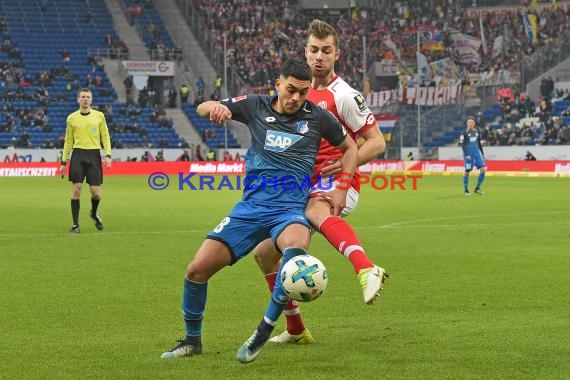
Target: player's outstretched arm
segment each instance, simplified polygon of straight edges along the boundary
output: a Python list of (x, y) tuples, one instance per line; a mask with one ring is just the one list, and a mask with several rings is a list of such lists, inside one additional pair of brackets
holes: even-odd
[(228, 120), (232, 119), (232, 114), (230, 110), (224, 105), (217, 101), (206, 101), (197, 106), (197, 111), (198, 115), (204, 118), (209, 118), (213, 123), (221, 124)]

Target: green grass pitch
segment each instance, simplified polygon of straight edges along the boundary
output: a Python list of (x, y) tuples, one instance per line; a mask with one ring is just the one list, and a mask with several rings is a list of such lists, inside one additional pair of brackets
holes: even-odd
[[(99, 233), (88, 216), (90, 205), (87, 186), (82, 193), (81, 234), (72, 237), (67, 232), (72, 224), (69, 207), (70, 184), (58, 178), (1, 178), (0, 185), (0, 379), (293, 379), (298, 378), (321, 379), (570, 379), (570, 178), (487, 177), (484, 196), (464, 197), (461, 176), (423, 176), (416, 190), (375, 191), (365, 187), (357, 210), (349, 219), (372, 259), (392, 272), (381, 298), (372, 307), (363, 304), (357, 279), (348, 262), (316, 234), (309, 252), (323, 260), (330, 274), (327, 292), (315, 302), (301, 305), (305, 321), (315, 337), (315, 344), (304, 346), (267, 344), (257, 361), (245, 366), (235, 360), (236, 350), (251, 333), (262, 316), (269, 297), (267, 287), (251, 256), (215, 276), (210, 282), (203, 337), (203, 356), (170, 361), (159, 360), (160, 353), (173, 347), (184, 332), (180, 306), (184, 270), (207, 232), (220, 222), (241, 195), (239, 191), (150, 190), (146, 177), (107, 177), (100, 210), (107, 228)], [(281, 320), (275, 332), (283, 330)]]

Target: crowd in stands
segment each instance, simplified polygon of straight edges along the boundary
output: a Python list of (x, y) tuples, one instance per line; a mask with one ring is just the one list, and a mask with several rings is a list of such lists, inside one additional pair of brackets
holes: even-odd
[(563, 118), (549, 118), (546, 123), (534, 121), (524, 122), (517, 124), (507, 122), (500, 128), (494, 128), (487, 126), (481, 128), (481, 139), (486, 146), (502, 146), (525, 145), (567, 145), (570, 141), (570, 126), (564, 125)]
[(304, 45), (304, 32), (306, 25), (304, 18), (298, 15), (288, 1), (284, 0), (271, 1), (263, 0), (254, 3), (246, 0), (223, 2), (211, 0), (198, 0), (193, 2), (201, 14), (207, 29), (200, 31), (199, 40), (206, 44), (215, 44), (222, 50), (224, 34), (226, 34), (228, 66), (233, 67), (250, 87), (262, 87), (271, 83), (278, 74), (282, 63), (287, 56), (300, 54)]
[[(482, 17), (480, 26), (479, 14), (470, 14), (467, 6), (499, 3), (498, 1), (476, 2), (471, 1), (421, 0), (393, 1), (384, 0), (375, 8), (353, 8), (351, 13), (341, 12), (335, 16), (318, 16), (334, 23), (340, 34), (342, 53), (336, 70), (355, 88), (363, 88), (362, 57), (363, 36), (367, 37), (366, 45), (368, 58), (367, 66), (383, 59), (396, 60), (404, 64), (416, 64), (417, 31), (421, 31), (422, 51), (430, 63), (450, 56), (458, 64), (460, 72), (477, 72), (507, 67), (519, 62), (540, 46), (549, 44), (570, 28), (570, 13), (563, 7), (530, 8), (505, 10), (485, 13)], [(254, 2), (243, 0), (220, 2), (212, 0), (196, 0), (192, 3), (199, 9), (207, 28), (199, 38), (205, 44), (216, 43), (221, 51), (224, 33), (227, 39), (229, 65), (236, 69), (242, 79), (251, 87), (266, 86), (275, 76), (283, 59), (291, 55), (302, 55), (308, 15), (298, 12), (288, 0), (275, 1), (265, 0)], [(481, 40), (481, 29), (484, 33), (487, 55), (482, 47), (479, 52), (481, 57), (468, 62), (458, 60), (449, 40), (451, 32), (456, 31)], [(529, 13), (538, 16), (538, 32), (531, 43), (526, 32), (523, 20)], [(501, 53), (493, 52), (493, 45), (496, 37), (503, 37)]]
[[(466, 78), (468, 73), (482, 73), (479, 84), (487, 77), (494, 81), (499, 71), (511, 67), (541, 47), (550, 47), (553, 40), (566, 36), (570, 25), (570, 14), (562, 7), (526, 8), (484, 13), (479, 20), (479, 13), (469, 13), (468, 6), (503, 5), (503, 1), (475, 1), (413, 0), (396, 2), (385, 0), (376, 8), (355, 8), (350, 12), (341, 12), (334, 16), (323, 16), (323, 11), (317, 16), (334, 24), (340, 34), (341, 56), (336, 71), (356, 88), (364, 89), (362, 66), (362, 36), (366, 35), (368, 67), (375, 61), (390, 60), (415, 68), (416, 61), (417, 31), (421, 31), (422, 51), (429, 63), (448, 57), (454, 60), (458, 68), (460, 78)], [(228, 63), (246, 83), (237, 92), (260, 91), (271, 93), (274, 79), (284, 59), (291, 55), (302, 55), (305, 41), (305, 28), (314, 15), (298, 12), (295, 1), (256, 1), (239, 0), (228, 2), (218, 2), (211, 0), (194, 0), (192, 4), (199, 9), (206, 28), (201, 29), (199, 39), (206, 45), (217, 45), (217, 51), (222, 51), (225, 34), (228, 51)], [(488, 144), (551, 144), (564, 143), (566, 130), (562, 119), (555, 118), (556, 122), (548, 125), (540, 121), (516, 126), (520, 115), (533, 115), (538, 105), (529, 98), (509, 102), (508, 107), (514, 109), (502, 121), (501, 128), (486, 127), (489, 138)], [(453, 30), (482, 40), (482, 30), (486, 43), (486, 55), (482, 47), (479, 51), (480, 57), (473, 62), (463, 62), (456, 56), (449, 40)], [(538, 16), (538, 32), (531, 43), (523, 20), (530, 14)], [(544, 50), (539, 59), (549, 59), (548, 55), (557, 55), (557, 50)], [(493, 50), (494, 41), (499, 37), (503, 38), (501, 51)], [(198, 90), (197, 103), (205, 99), (203, 88)], [(406, 85), (415, 85), (415, 81), (410, 78)], [(216, 98), (215, 92), (209, 98)], [(535, 114), (541, 115), (540, 108)], [(378, 91), (384, 88), (371, 88)]]
[[(511, 66), (530, 54), (540, 46), (547, 45), (570, 29), (570, 12), (561, 7), (529, 8), (485, 13), (480, 20), (478, 14), (470, 14), (468, 8), (474, 1), (422, 0), (393, 1), (379, 0), (380, 6), (373, 8), (357, 8), (331, 16), (318, 16), (334, 24), (340, 34), (341, 52), (337, 72), (356, 88), (363, 89), (362, 37), (366, 35), (367, 65), (384, 59), (414, 66), (418, 30), (422, 31), (422, 38), (432, 42), (421, 47), (429, 62), (449, 57), (455, 60), (462, 72), (475, 72)], [(228, 50), (228, 63), (246, 83), (243, 93), (257, 87), (269, 92), (284, 60), (290, 56), (302, 56), (305, 43), (305, 30), (313, 15), (300, 13), (294, 0), (238, 0), (221, 2), (213, 0), (193, 0), (207, 28), (197, 37), (203, 43), (216, 44), (221, 52), (225, 34)], [(86, 57), (90, 70), (86, 76), (79, 75), (65, 65), (70, 61), (83, 59), (65, 49), (55, 52), (61, 59), (61, 66), (54, 66), (31, 76), (26, 70), (17, 41), (13, 41), (8, 31), (6, 20), (0, 15), (0, 31), (2, 38), (0, 49), (0, 101), (36, 101), (37, 107), (10, 109), (4, 102), (1, 109), (0, 132), (15, 132), (20, 136), (13, 144), (22, 147), (32, 144), (25, 130), (27, 126), (41, 127), (44, 131), (50, 131), (49, 105), (54, 101), (74, 101), (77, 88), (85, 86), (92, 88), (96, 97), (111, 98), (113, 91), (104, 75), (102, 63), (94, 56)], [(548, 108), (555, 99), (566, 100), (567, 94), (554, 92), (553, 80), (546, 77), (541, 100), (537, 104), (519, 94), (512, 94), (507, 102), (501, 102), (503, 113), (501, 128), (483, 126), (484, 137), (488, 145), (524, 145), (531, 141), (541, 144), (568, 144), (569, 130), (564, 117), (551, 117)], [(146, 145), (151, 144), (148, 131), (143, 123), (152, 122), (165, 129), (172, 128), (172, 120), (166, 118), (159, 94), (150, 87), (138, 92), (136, 102), (128, 95), (130, 105), (114, 111), (111, 104), (104, 104), (100, 109), (106, 114), (112, 133), (139, 135)], [(151, 0), (123, 0), (132, 23), (141, 26), (150, 51), (168, 59), (182, 60), (181, 50), (172, 46), (164, 28), (143, 16), (154, 7)], [(479, 39), (484, 31), (488, 54), (481, 54), (480, 62), (460, 63), (450, 47), (449, 34), (454, 30)], [(114, 58), (128, 59), (129, 48), (110, 31), (104, 38), (104, 45), (112, 49)], [(195, 84), (195, 102), (220, 98), (221, 83), (217, 79), (212, 93), (205, 94), (206, 85), (200, 76)], [(525, 14), (537, 15), (539, 28), (534, 42), (528, 38), (523, 20)], [(183, 103), (188, 102), (189, 85), (183, 90), (170, 92), (168, 105), (179, 93)], [(501, 54), (492, 54), (493, 42), (497, 37), (504, 37)], [(49, 93), (55, 82), (65, 83), (65, 90)], [(62, 139), (46, 141), (46, 146), (60, 148)], [(214, 129), (201, 131), (204, 141), (216, 133)], [(157, 144), (162, 148), (173, 147), (165, 137)], [(97, 24), (97, 18), (87, 12), (85, 22)], [(127, 96), (133, 86), (132, 79), (126, 78)], [(489, 0), (476, 3), (493, 5), (499, 1)], [(523, 121), (527, 117), (538, 116), (539, 121)], [(120, 139), (114, 139), (115, 148), (123, 145)], [(141, 109), (153, 110), (144, 114)]]
[[(554, 80), (550, 76), (543, 79), (540, 86), (541, 96), (538, 105), (523, 93), (518, 93), (507, 87), (499, 89), (497, 101), (501, 108), (502, 112), (500, 119), (486, 124), (480, 112), (476, 118), (477, 124), (481, 132), (481, 136), (485, 145), (492, 146), (527, 145), (565, 145), (570, 143), (570, 103), (570, 94), (569, 90), (555, 89)], [(562, 105), (562, 110), (558, 104)]]
[(129, 48), (126, 43), (118, 38), (114, 37), (112, 33), (107, 33), (104, 38), (104, 42), (105, 46), (109, 49), (109, 58), (114, 59), (129, 60)]
[(147, 47), (151, 59), (156, 60), (162, 60), (182, 62), (182, 50), (174, 44), (170, 37), (162, 27), (161, 22), (157, 22), (159, 17), (152, 0), (121, 0), (124, 7), (126, 16), (131, 25), (135, 26), (139, 31), (140, 36)]
[[(15, 137), (3, 148), (31, 148), (62, 149), (64, 140), (63, 134), (56, 139), (47, 138), (40, 144), (33, 145), (29, 135), (33, 131), (52, 132), (54, 128), (49, 117), (50, 106), (57, 103), (64, 104), (69, 104), (69, 111), (73, 110), (77, 92), (80, 87), (89, 87), (95, 92), (96, 96), (110, 96), (110, 91), (103, 86), (102, 77), (102, 67), (94, 63), (93, 70), (88, 75), (85, 81), (81, 82), (78, 75), (64, 66), (60, 67), (53, 67), (49, 70), (38, 72), (35, 78), (30, 77), (18, 70), (13, 70), (7, 63), (1, 62), (1, 73), (2, 86), (0, 90), (0, 133), (8, 133)], [(160, 128), (169, 129), (173, 127), (173, 120), (166, 117), (164, 108), (160, 105), (155, 91), (146, 88), (139, 92), (139, 103), (133, 104), (114, 112), (112, 104), (100, 104), (93, 107), (104, 113), (111, 133), (132, 134), (140, 137), (139, 144), (150, 147), (154, 144), (149, 137), (149, 132), (145, 126), (149, 123)], [(52, 96), (49, 91), (50, 87), (60, 80), (66, 82), (65, 91)], [(162, 137), (155, 145), (161, 148), (174, 147), (169, 139)], [(118, 148), (125, 147), (120, 138), (112, 138), (113, 147)], [(59, 127), (64, 126), (64, 120), (59, 120)], [(178, 148), (188, 144), (179, 142)], [(35, 83), (33, 92), (28, 90)], [(152, 107), (152, 111), (141, 112)]]

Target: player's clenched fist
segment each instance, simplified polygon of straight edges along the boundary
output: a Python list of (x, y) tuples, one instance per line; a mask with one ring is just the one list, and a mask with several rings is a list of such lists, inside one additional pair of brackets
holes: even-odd
[(212, 107), (210, 111), (210, 120), (215, 123), (220, 124), (224, 123), (226, 121), (231, 119), (232, 115), (232, 114), (229, 109), (225, 106), (221, 104), (217, 104), (213, 106)]

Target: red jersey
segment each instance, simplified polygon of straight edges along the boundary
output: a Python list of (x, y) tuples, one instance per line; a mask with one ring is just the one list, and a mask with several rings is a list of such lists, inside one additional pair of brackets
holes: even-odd
[[(311, 87), (308, 93), (307, 99), (320, 107), (333, 113), (338, 120), (343, 126), (351, 137), (356, 141), (357, 135), (361, 134), (373, 127), (379, 128), (375, 117), (368, 107), (362, 94), (351, 87), (341, 78), (337, 75), (325, 89), (318, 90)], [(341, 151), (330, 144), (327, 140), (322, 139), (320, 147), (317, 155), (312, 178), (313, 183), (317, 183), (318, 177), (323, 167), (327, 166), (327, 161), (333, 159), (340, 159), (342, 155)], [(352, 181), (352, 185), (357, 191), (361, 190), (359, 181), (360, 175), (357, 169)]]

